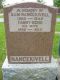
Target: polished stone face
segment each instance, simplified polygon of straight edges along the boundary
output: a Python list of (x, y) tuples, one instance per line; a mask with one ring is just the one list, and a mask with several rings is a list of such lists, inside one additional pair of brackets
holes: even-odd
[(16, 64), (21, 63), (47, 63), (51, 62), (52, 51), (53, 39), (55, 28), (55, 23), (56, 13), (55, 9), (52, 8), (45, 5), (43, 5), (39, 3), (28, 2), (26, 3), (22, 3), (10, 6), (11, 7), (6, 7), (4, 10), (5, 26), (6, 34), (7, 50), (8, 59), (9, 63), (18, 63)]

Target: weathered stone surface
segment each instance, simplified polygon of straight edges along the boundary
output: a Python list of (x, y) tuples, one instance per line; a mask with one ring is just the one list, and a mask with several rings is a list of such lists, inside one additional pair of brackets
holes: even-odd
[(51, 63), (41, 64), (8, 64), (8, 63), (7, 59), (6, 59), (2, 67), (3, 71), (3, 80), (56, 80), (57, 73), (57, 69), (58, 65), (55, 61), (51, 60), (53, 61)]

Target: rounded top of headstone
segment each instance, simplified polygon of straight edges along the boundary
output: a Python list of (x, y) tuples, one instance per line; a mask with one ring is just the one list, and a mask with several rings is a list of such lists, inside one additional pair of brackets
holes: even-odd
[(38, 4), (37, 0), (22, 0), (15, 2), (17, 1), (13, 0), (15, 1), (10, 3), (8, 2), (9, 3), (4, 2), (3, 6), (5, 7), (9, 7), (17, 4), (29, 2), (37, 2)]
[(19, 5), (21, 5), (25, 6), (26, 4), (31, 5), (29, 4), (34, 5), (38, 5), (35, 7), (39, 6), (43, 7), (42, 6), (54, 9), (55, 11), (56, 9), (54, 7), (48, 6), (44, 4), (34, 1), (27, 1), (29, 2), (25, 1), (26, 2), (23, 1), (21, 2), (17, 3), (19, 2), (11, 4), (7, 4), (2, 7), (6, 8), (10, 8), (11, 6), (11, 8), (15, 7), (19, 7)]
[(15, 0), (13, 1), (15, 2), (12, 1), (11, 3), (7, 2), (9, 3), (4, 3), (3, 6), (4, 8), (14, 6), (18, 5), (22, 3), (24, 4), (25, 3), (33, 3), (45, 5), (45, 6), (53, 8), (52, 6), (47, 6), (46, 4), (38, 2), (37, 0), (21, 0), (16, 2)]

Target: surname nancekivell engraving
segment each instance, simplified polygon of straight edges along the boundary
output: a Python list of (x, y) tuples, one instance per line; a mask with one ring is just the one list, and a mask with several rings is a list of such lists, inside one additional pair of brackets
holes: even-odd
[(37, 3), (31, 2), (25, 2), (27, 3), (14, 4), (16, 5), (9, 6), (4, 8), (4, 17), (5, 27), (6, 37), (7, 53), (9, 63), (47, 63), (51, 62), (52, 51), (53, 41), (54, 34), (55, 30), (56, 14), (56, 10), (55, 9), (50, 7), (36, 2)]

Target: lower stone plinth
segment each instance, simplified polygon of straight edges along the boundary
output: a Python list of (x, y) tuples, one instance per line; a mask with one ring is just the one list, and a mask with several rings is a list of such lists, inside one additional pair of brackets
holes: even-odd
[(58, 62), (57, 64), (56, 60), (52, 59), (51, 62), (52, 63), (48, 63), (34, 64), (9, 64), (7, 58), (6, 58), (3, 64), (2, 68), (3, 76), (3, 80), (56, 80), (56, 79), (58, 72), (57, 67), (58, 69)]

